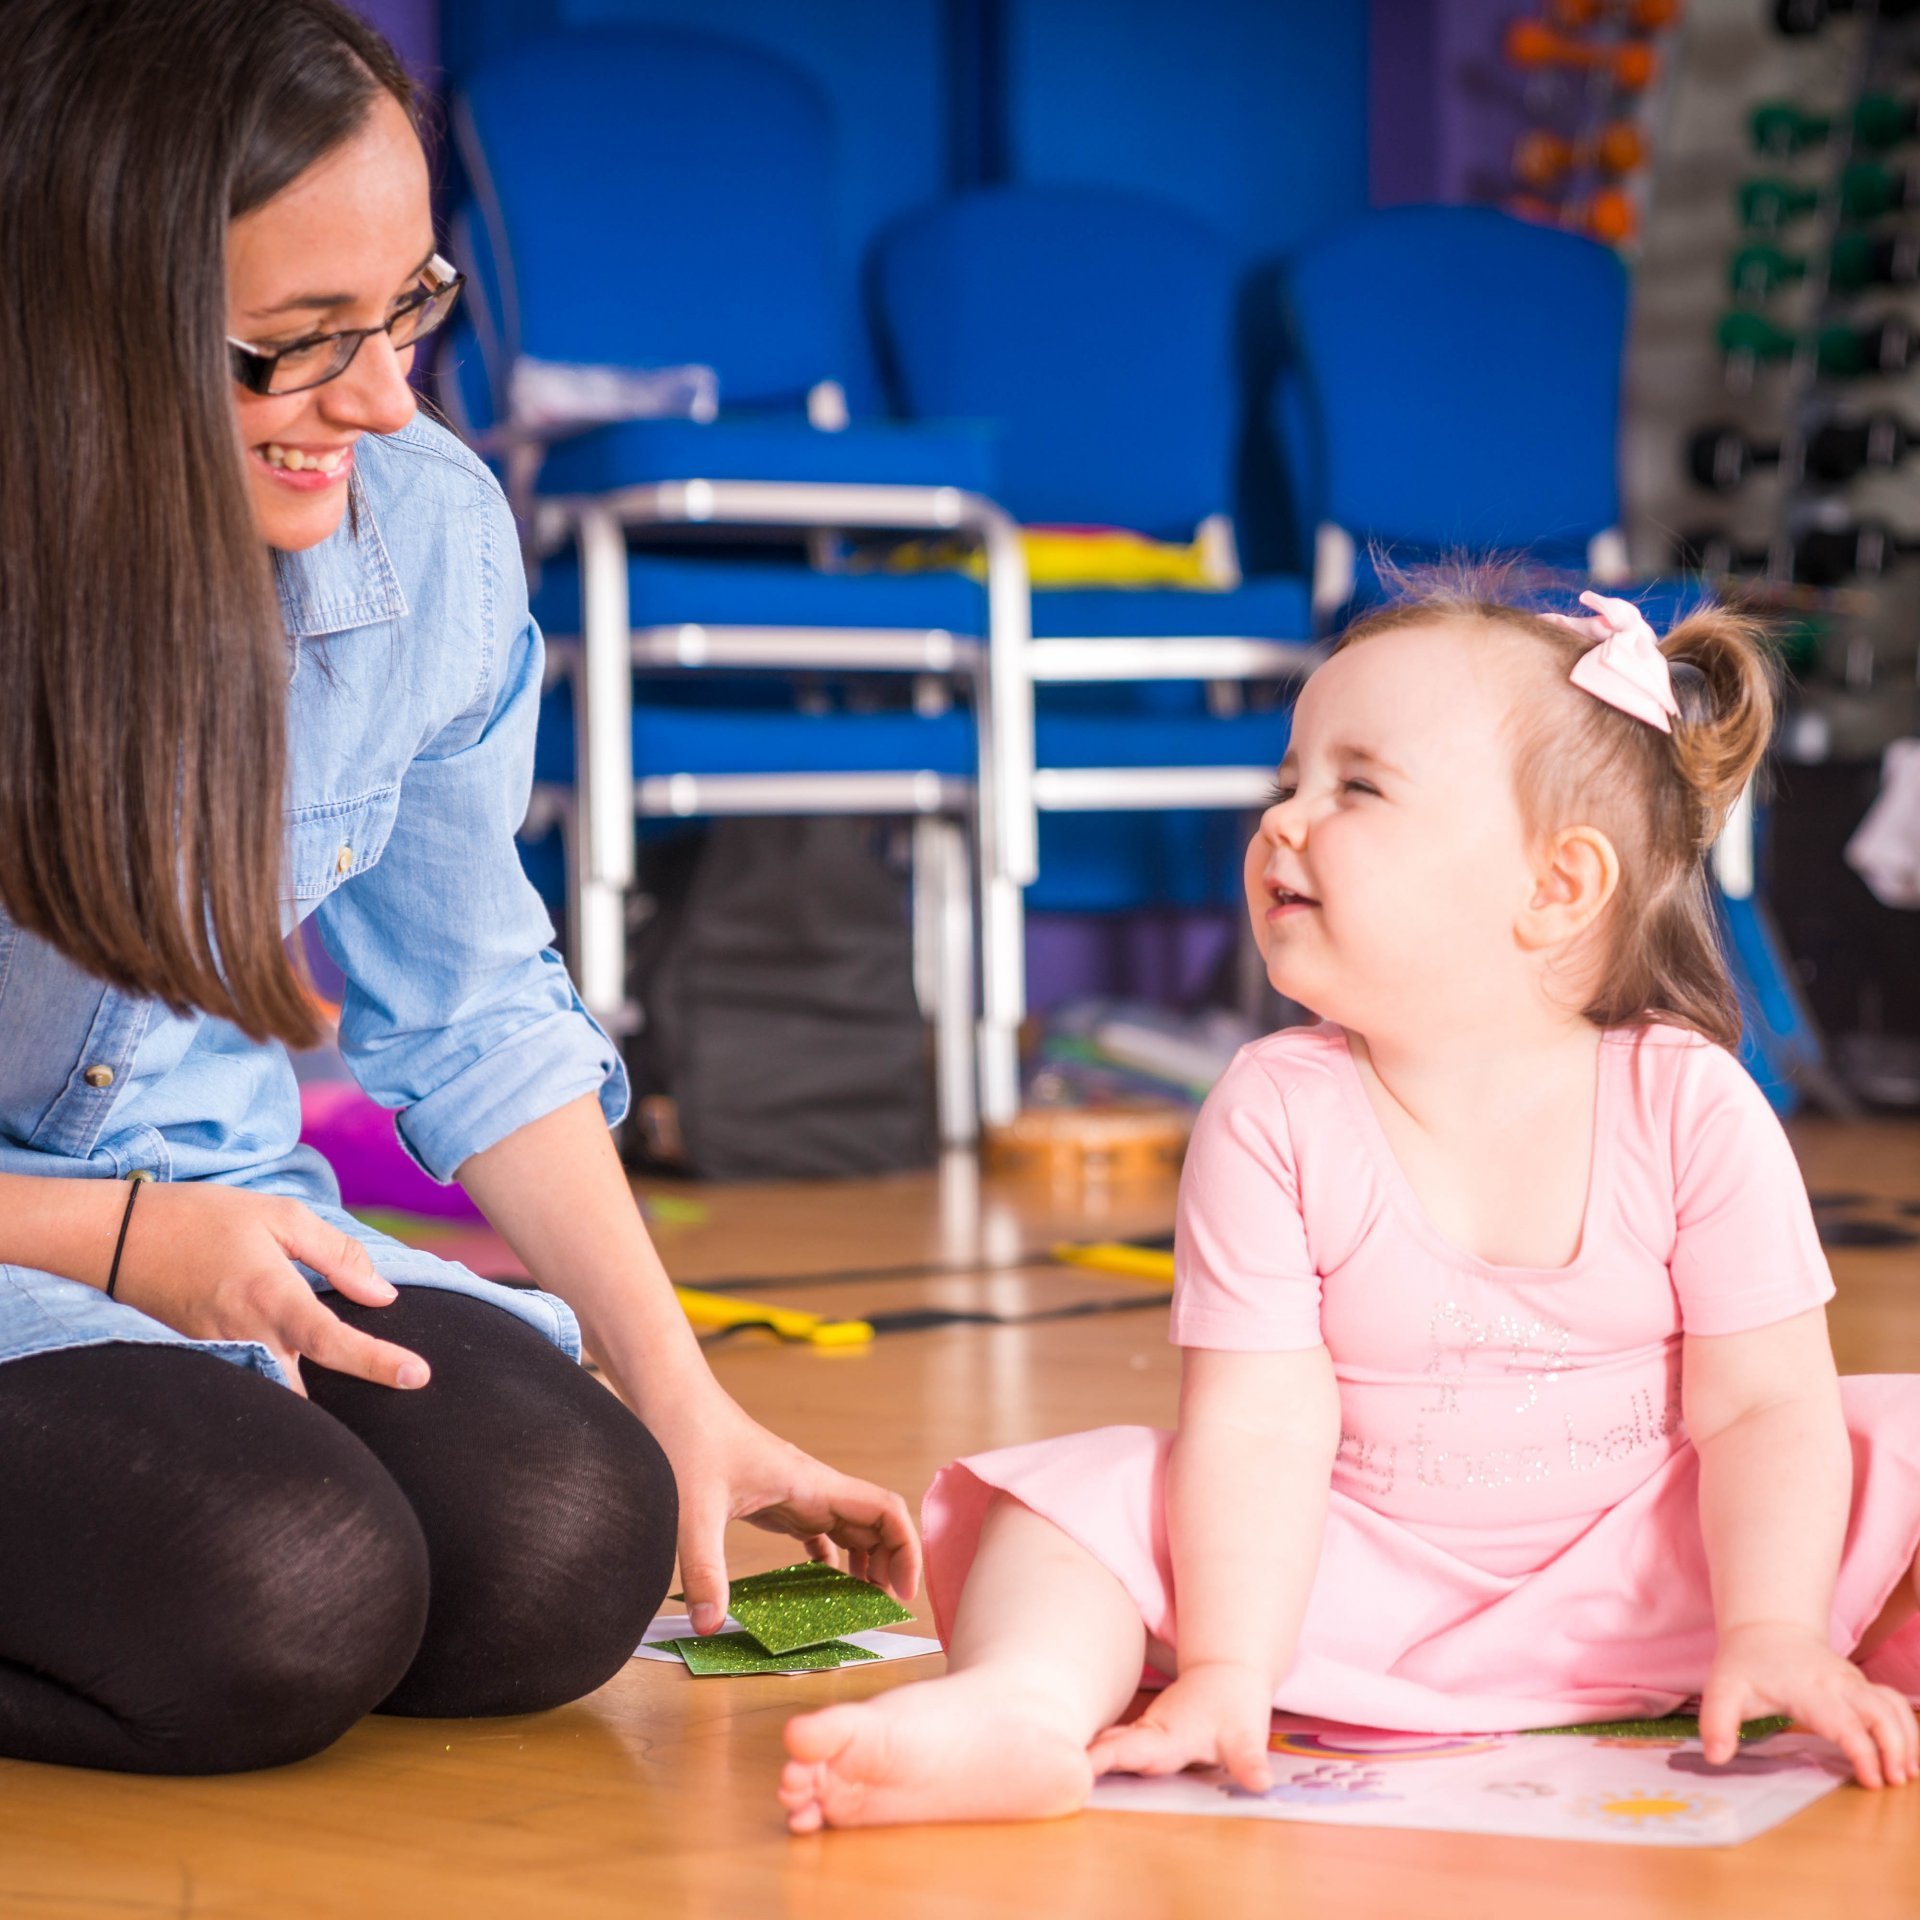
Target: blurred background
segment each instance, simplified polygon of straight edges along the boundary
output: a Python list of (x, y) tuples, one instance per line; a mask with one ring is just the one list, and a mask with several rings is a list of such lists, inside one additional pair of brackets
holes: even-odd
[(626, 1143), (635, 1160), (724, 1177), (871, 1173), (976, 1144), (1011, 1154), (1180, 1125), (1238, 1043), (1291, 1017), (1248, 963), (1238, 861), (1315, 649), (1378, 589), (1373, 556), (1519, 555), (1559, 594), (1592, 583), (1642, 599), (1658, 626), (1704, 595), (1737, 594), (1770, 614), (1788, 694), (1773, 767), (1715, 856), (1726, 938), (1749, 1013), (1748, 1062), (1778, 1107), (1853, 1115), (1920, 1108), (1920, 500), (1911, 373), (1920, 330), (1920, 7), (1897, 0), (739, 0), (358, 0), (433, 96), (446, 243), (470, 285), (422, 386), (507, 485), (553, 662), (524, 851), (590, 1007), (626, 1041), (641, 1100)]

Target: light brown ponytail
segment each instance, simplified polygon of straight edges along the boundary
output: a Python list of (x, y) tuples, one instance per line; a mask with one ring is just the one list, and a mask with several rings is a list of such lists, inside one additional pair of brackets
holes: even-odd
[(1776, 705), (1774, 664), (1760, 621), (1736, 611), (1716, 606), (1696, 612), (1677, 624), (1662, 641), (1662, 650), (1673, 669), (1682, 711), (1671, 738), (1671, 749), (1680, 777), (1699, 805), (1701, 844), (1710, 845), (1731, 809), (1756, 772), (1770, 740)]

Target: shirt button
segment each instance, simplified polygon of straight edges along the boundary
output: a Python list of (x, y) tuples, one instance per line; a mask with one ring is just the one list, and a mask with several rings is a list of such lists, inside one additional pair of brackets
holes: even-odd
[(112, 1085), (115, 1076), (111, 1068), (104, 1065), (93, 1065), (85, 1069), (82, 1077), (88, 1086), (98, 1089), (104, 1089)]
[(344, 876), (351, 870), (353, 855), (351, 847), (347, 845), (341, 845), (336, 858), (336, 872)]

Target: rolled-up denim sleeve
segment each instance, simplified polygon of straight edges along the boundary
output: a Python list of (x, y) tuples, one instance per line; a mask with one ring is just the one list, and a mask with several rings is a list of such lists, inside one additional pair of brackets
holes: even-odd
[(531, 794), (534, 734), (543, 674), (543, 641), (527, 610), (525, 582), (502, 503), (484, 546), (489, 624), (487, 668), (476, 696), (414, 759), (402, 780), (394, 825), (377, 863), (328, 895), (315, 914), (320, 937), (346, 978), (339, 1039), (347, 1064), (371, 1099), (396, 1110), (402, 1143), (428, 1174), (445, 1183), (466, 1159), (585, 1093), (596, 1093), (610, 1125), (624, 1116), (629, 1090), (617, 1047), (586, 1011), (551, 943), (554, 927), (520, 864), (514, 838)]

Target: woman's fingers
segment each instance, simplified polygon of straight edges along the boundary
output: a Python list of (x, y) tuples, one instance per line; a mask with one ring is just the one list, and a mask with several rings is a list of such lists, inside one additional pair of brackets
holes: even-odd
[(308, 1264), (344, 1296), (358, 1304), (377, 1307), (389, 1304), (397, 1297), (396, 1289), (376, 1272), (369, 1254), (360, 1240), (327, 1223), (298, 1202), (290, 1202), (276, 1224), (277, 1239), (290, 1259)]
[(903, 1604), (912, 1601), (918, 1592), (921, 1568), (921, 1546), (902, 1498), (865, 1482), (851, 1482), (836, 1505), (839, 1510), (830, 1533), (835, 1542), (864, 1553), (875, 1571), (871, 1576)]
[(409, 1350), (351, 1328), (321, 1303), (298, 1274), (290, 1271), (279, 1333), (289, 1347), (318, 1366), (390, 1387), (410, 1389), (425, 1387), (431, 1375), (426, 1361)]
[(697, 1500), (683, 1504), (678, 1535), (678, 1545), (681, 1585), (696, 1634), (717, 1633), (725, 1620), (730, 1590), (724, 1550), (725, 1511), (705, 1501)]
[(279, 1366), (289, 1389), (299, 1396), (305, 1398), (309, 1397), (300, 1373), (299, 1357), (296, 1353), (274, 1341), (261, 1341)]

